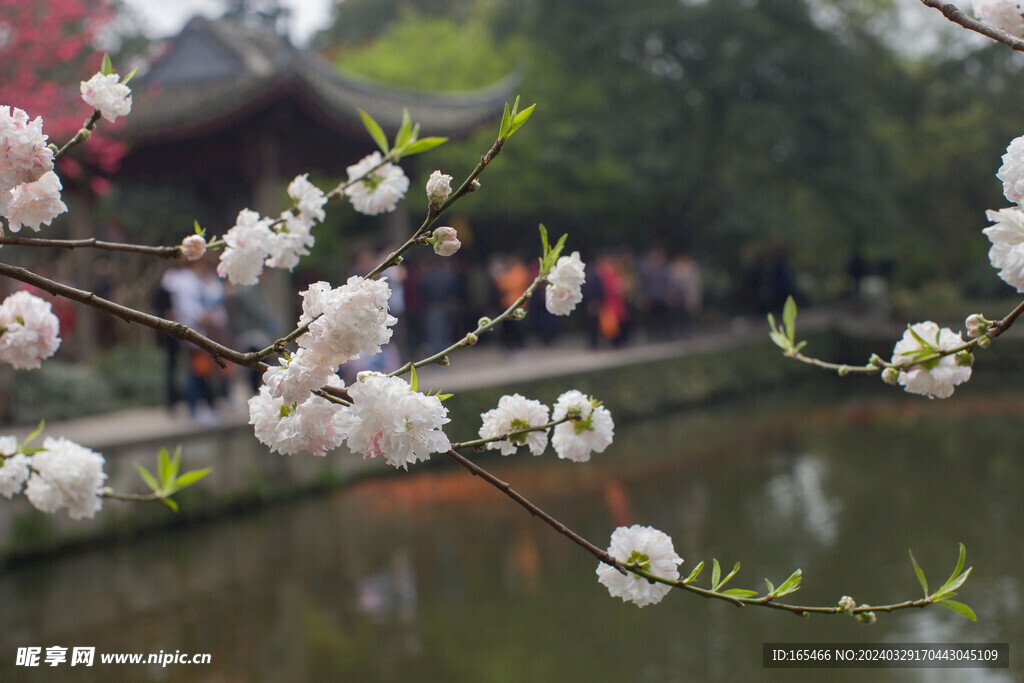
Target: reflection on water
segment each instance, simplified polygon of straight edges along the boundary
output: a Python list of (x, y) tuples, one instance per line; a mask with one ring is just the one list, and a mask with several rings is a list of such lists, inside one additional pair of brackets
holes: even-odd
[[(486, 459), (484, 464), (600, 546), (618, 524), (649, 523), (672, 535), (686, 568), (715, 557), (727, 565), (743, 562), (736, 587), (760, 588), (766, 576), (777, 585), (796, 567), (804, 569), (804, 588), (795, 596), (805, 604), (833, 604), (844, 593), (875, 604), (915, 597), (919, 589), (905, 552), (911, 547), (933, 583), (943, 581), (955, 562), (957, 541), (966, 543), (974, 573), (960, 597), (981, 616), (977, 625), (939, 608), (887, 616), (868, 629), (845, 617), (798, 619), (782, 613), (735, 608), (679, 593), (643, 610), (610, 598), (597, 582), (592, 558), (529, 516), (483, 482), (445, 466), (360, 483), (335, 494), (212, 524), (16, 568), (0, 576), (0, 676), (3, 680), (260, 681), (823, 681), (1013, 681), (1023, 670), (763, 670), (760, 659), (762, 642), (1008, 642), (1014, 658), (1022, 636), (1022, 552), (1015, 542), (1024, 472), (1018, 446), (1020, 400), (859, 404), (784, 403), (775, 398), (771, 406), (738, 406), (650, 422), (620, 430), (615, 447), (586, 467), (549, 458)], [(100, 652), (211, 652), (211, 665), (57, 667), (34, 670), (13, 667), (16, 648), (24, 646), (94, 646)]]

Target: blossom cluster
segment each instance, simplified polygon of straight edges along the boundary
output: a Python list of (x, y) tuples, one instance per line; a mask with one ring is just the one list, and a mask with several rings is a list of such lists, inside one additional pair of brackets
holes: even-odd
[(401, 168), (384, 160), (379, 152), (374, 152), (347, 168), (349, 183), (344, 190), (356, 211), (368, 215), (376, 215), (394, 211), (398, 203), (405, 195), (409, 187), (409, 180)]
[[(567, 420), (555, 426), (551, 442), (559, 458), (580, 462), (588, 461), (592, 452), (602, 453), (612, 441), (614, 434), (614, 424), (609, 410), (578, 390), (571, 390), (562, 394), (555, 402), (551, 421)], [(499, 450), (502, 455), (513, 455), (519, 446), (527, 446), (533, 455), (541, 455), (547, 447), (548, 437), (549, 408), (538, 401), (515, 394), (501, 397), (496, 408), (487, 411), (481, 415), (482, 425), (478, 433), (482, 439), (491, 439), (486, 448)]]
[(947, 398), (953, 394), (954, 387), (969, 380), (972, 373), (971, 366), (963, 364), (958, 355), (950, 354), (935, 358), (936, 353), (952, 351), (965, 343), (961, 335), (947, 328), (940, 328), (935, 322), (927, 321), (910, 326), (901, 339), (895, 346), (891, 362), (895, 364), (903, 364), (910, 360), (921, 360), (898, 373), (897, 381), (907, 392), (934, 398)]
[(547, 276), (548, 285), (545, 291), (545, 301), (547, 310), (554, 315), (567, 315), (571, 313), (582, 299), (582, 286), (585, 281), (585, 265), (581, 260), (578, 252), (573, 252), (569, 257), (564, 256), (560, 257)]
[(0, 215), (7, 219), (8, 227), (12, 232), (19, 232), (22, 226), (27, 226), (38, 232), (41, 224), (49, 225), (54, 218), (67, 210), (66, 205), (60, 200), (61, 182), (53, 171), (53, 151), (47, 144), (48, 136), (43, 133), (41, 116), (29, 121), (27, 113), (20, 109), (0, 105)]
[[(666, 580), (675, 581), (679, 579), (678, 566), (684, 561), (675, 552), (671, 538), (663, 532), (648, 526), (634, 525), (630, 527), (619, 527), (613, 532), (608, 553), (622, 564), (635, 566), (639, 569)], [(600, 583), (606, 586), (612, 597), (619, 597), (640, 607), (658, 603), (671, 590), (671, 586), (651, 581), (644, 577), (628, 572), (624, 574), (614, 567), (602, 562), (596, 570)]]
[(107, 475), (103, 472), (104, 460), (102, 455), (64, 438), (45, 437), (41, 449), (31, 449), (28, 454), (13, 436), (2, 436), (0, 440), (0, 494), (9, 499), (14, 495), (23, 492), (34, 507), (50, 514), (65, 507), (71, 519), (93, 518), (102, 506), (103, 485)]
[(977, 17), (984, 22), (1018, 37), (1024, 35), (1024, 7), (1018, 0), (973, 0), (974, 10)]
[[(239, 212), (235, 224), (224, 236), (225, 248), (221, 254), (217, 270), (219, 275), (228, 279), (232, 284), (248, 286), (257, 284), (264, 267), (293, 269), (298, 263), (301, 256), (308, 254), (315, 241), (311, 231), (315, 223), (325, 218), (324, 206), (328, 200), (322, 191), (308, 180), (308, 173), (294, 178), (286, 190), (295, 205), (281, 214), (277, 220), (261, 217), (259, 213), (246, 208)], [(182, 251), (188, 258), (199, 258), (205, 250), (205, 241), (202, 250), (192, 235), (185, 240), (193, 240), (193, 244), (182, 243)]]

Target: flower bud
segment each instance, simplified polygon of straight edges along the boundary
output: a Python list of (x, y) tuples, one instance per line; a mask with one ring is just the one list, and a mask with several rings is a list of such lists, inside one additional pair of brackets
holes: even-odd
[(429, 241), (433, 245), (435, 253), (442, 256), (450, 256), (457, 252), (461, 245), (455, 229), (450, 227), (439, 227), (434, 230)]
[(481, 188), (480, 182), (476, 179), (474, 179), (467, 190), (467, 192), (475, 192)]
[(451, 193), (450, 183), (452, 179), (451, 175), (442, 174), (440, 170), (435, 170), (429, 178), (426, 184), (426, 192), (429, 204), (433, 208), (439, 208), (449, 197)]
[(183, 239), (180, 248), (181, 253), (187, 260), (198, 260), (203, 256), (206, 250), (206, 239), (196, 233)]
[(872, 624), (876, 623), (877, 619), (876, 614), (872, 611), (868, 611), (866, 612), (861, 612), (856, 614), (856, 617), (859, 622), (863, 624)]
[(983, 335), (978, 338), (977, 346), (983, 349), (987, 349), (991, 346), (992, 340), (990, 336)]
[(849, 373), (849, 368), (846, 366), (842, 366), (837, 369), (837, 373), (840, 377), (844, 377), (848, 375)]
[(463, 343), (467, 346), (475, 345), (478, 341), (478, 335), (471, 333), (467, 333)]
[(486, 317), (481, 317), (478, 321), (478, 327), (483, 327), (488, 325), (492, 322), (491, 318), (484, 316)]
[(965, 325), (967, 332), (968, 338), (977, 338), (986, 332), (991, 323), (979, 314), (971, 314), (965, 321)]
[(974, 360), (973, 354), (965, 350), (955, 354), (955, 359), (958, 366), (967, 367), (972, 367)]
[(449, 356), (445, 355), (436, 361), (436, 365), (442, 367), (446, 367), (450, 366), (450, 361)]
[(900, 373), (901, 372), (897, 368), (889, 367), (882, 372), (882, 379), (886, 384), (897, 385)]
[(522, 320), (526, 317), (527, 313), (526, 308), (518, 308), (513, 311), (512, 317), (516, 320)]
[(848, 596), (844, 596), (839, 600), (838, 604), (844, 613), (850, 614), (856, 606), (856, 602), (852, 597)]
[(881, 368), (885, 366), (885, 361), (880, 357), (876, 354), (872, 354), (869, 359), (870, 365)]

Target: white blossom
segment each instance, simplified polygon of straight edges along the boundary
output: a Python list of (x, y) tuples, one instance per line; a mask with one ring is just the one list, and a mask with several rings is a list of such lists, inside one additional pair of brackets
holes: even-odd
[(40, 366), (42, 360), (51, 357), (60, 346), (61, 339), (57, 336), (59, 332), (59, 321), (52, 312), (50, 303), (26, 291), (19, 291), (7, 297), (0, 306), (0, 362), (8, 363), (17, 369), (34, 369)]
[[(478, 434), (484, 439), (497, 437), (517, 430), (540, 426), (549, 422), (549, 408), (538, 401), (526, 398), (518, 394), (502, 396), (497, 407), (481, 414), (482, 424)], [(487, 443), (488, 449), (499, 449), (502, 455), (512, 455), (520, 445), (527, 445), (532, 455), (541, 455), (547, 446), (548, 436), (547, 430), (540, 430), (517, 435), (504, 440)]]
[(64, 438), (45, 437), (43, 449), (32, 456), (32, 467), (35, 471), (28, 480), (25, 493), (33, 505), (43, 512), (51, 513), (65, 506), (70, 519), (92, 518), (102, 507), (102, 489), (106, 475), (103, 471), (104, 459), (102, 455)]
[(578, 415), (580, 419), (570, 421), (557, 425), (554, 429), (551, 442), (559, 458), (580, 462), (589, 461), (591, 452), (601, 453), (611, 444), (614, 434), (614, 425), (610, 412), (602, 405), (595, 406), (593, 400), (577, 390), (570, 390), (559, 397), (553, 408), (552, 420), (557, 421), (569, 415)]
[(109, 122), (114, 122), (118, 116), (125, 116), (130, 113), (132, 105), (131, 91), (127, 85), (119, 82), (120, 78), (118, 74), (111, 74), (105, 75), (98, 72), (88, 81), (81, 81), (80, 90), (83, 101), (95, 110), (99, 110), (103, 118)]
[(49, 225), (55, 217), (67, 211), (67, 207), (61, 200), (62, 185), (57, 175), (52, 171), (47, 171), (36, 181), (29, 183), (23, 183), (8, 191), (0, 190), (5, 196), (0, 202), (0, 214), (8, 219), (8, 227), (13, 232), (19, 232), (22, 226), (28, 226), (38, 233), (41, 224)]
[(292, 180), (287, 189), (288, 195), (295, 203), (299, 213), (311, 220), (323, 221), (326, 215), (323, 207), (326, 203), (327, 199), (323, 191), (308, 180), (308, 174), (301, 174)]
[(1024, 34), (1024, 9), (1022, 3), (1015, 0), (973, 0), (974, 10), (975, 15), (983, 22), (1018, 37)]
[(194, 234), (184, 238), (181, 244), (181, 251), (183, 256), (189, 260), (198, 260), (205, 254), (206, 248), (206, 242), (205, 238), (198, 234)]
[(448, 438), (442, 430), (443, 425), (449, 422), (446, 409), (437, 396), (427, 396), (413, 390), (407, 382), (397, 377), (388, 377), (375, 373), (364, 373), (348, 390), (353, 402), (348, 415), (349, 427), (348, 447), (354, 452), (369, 458), (383, 456), (390, 465), (407, 469), (409, 464), (429, 459), (429, 454), (449, 450), (451, 446)]
[[(619, 527), (613, 532), (608, 553), (623, 564), (636, 564), (642, 569), (661, 578), (675, 581), (679, 579), (678, 567), (683, 561), (675, 552), (671, 538), (663, 532), (648, 526), (634, 525), (630, 527)], [(629, 572), (624, 575), (610, 565), (599, 563), (597, 570), (599, 582), (607, 587), (612, 597), (620, 597), (625, 601), (633, 602), (640, 607), (658, 603), (672, 589), (668, 585), (650, 582), (646, 579)]]
[(426, 192), (429, 204), (434, 207), (440, 207), (449, 198), (451, 191), (450, 183), (453, 180), (451, 175), (442, 174), (440, 170), (435, 170), (430, 176), (426, 184)]
[(330, 358), (335, 362), (340, 363), (359, 354), (373, 355), (380, 352), (380, 347), (390, 340), (392, 333), (390, 327), (398, 321), (387, 312), (390, 292), (386, 279), (369, 280), (354, 275), (342, 286), (331, 290), (326, 282), (313, 283), (303, 294), (303, 313), (299, 321), (300, 326), (309, 323), (309, 330), (296, 340), (298, 345)]
[[(393, 211), (408, 190), (409, 182), (401, 168), (390, 163), (385, 163), (362, 180), (347, 187), (344, 191), (351, 201), (355, 209), (363, 214), (372, 215)], [(355, 164), (347, 168), (349, 182), (359, 178), (382, 162), (382, 158), (379, 152), (374, 152)]]
[(263, 375), (263, 382), (273, 397), (280, 398), (288, 405), (304, 401), (309, 397), (310, 393), (325, 386), (336, 377), (337, 366), (324, 356), (317, 354), (306, 349), (301, 348), (289, 358), (279, 358), (279, 365), (268, 368)]
[(5, 105), (0, 107), (0, 191), (5, 191), (23, 183), (30, 183), (36, 181), (45, 173), (53, 169), (53, 152), (47, 145), (48, 136), (42, 133), (42, 119), (38, 116), (30, 122), (25, 111)]
[(568, 315), (582, 299), (582, 285), (585, 280), (585, 265), (581, 260), (578, 252), (573, 252), (569, 257), (560, 257), (547, 276), (548, 284), (545, 293), (545, 302), (547, 310), (554, 315)]
[(301, 213), (297, 215), (290, 211), (286, 211), (282, 216), (284, 223), (272, 236), (267, 244), (269, 255), (264, 264), (268, 267), (293, 269), (299, 262), (300, 257), (309, 254), (309, 249), (315, 244), (315, 238), (311, 235), (312, 220), (307, 214)]
[(435, 253), (441, 256), (450, 256), (456, 253), (462, 245), (457, 236), (457, 231), (451, 227), (440, 227), (434, 229), (431, 237)]
[[(250, 424), (254, 425), (255, 437), (270, 448), (271, 452), (278, 452), (284, 455), (291, 455), (305, 451), (320, 456), (340, 446), (346, 436), (346, 420), (347, 408), (316, 395), (308, 394), (303, 402), (290, 404), (272, 394), (266, 385), (260, 388), (260, 393), (249, 400)], [(337, 377), (332, 386), (344, 386)]]
[(269, 243), (273, 235), (270, 229), (271, 221), (248, 209), (244, 209), (239, 212), (235, 225), (224, 235), (225, 248), (221, 255), (217, 270), (218, 275), (228, 278), (233, 285), (256, 285), (263, 269), (264, 261), (269, 254)]
[[(954, 387), (969, 380), (972, 372), (970, 367), (959, 364), (954, 354), (910, 366), (899, 374), (898, 381), (907, 392), (927, 396), (931, 398), (947, 398), (953, 394)], [(947, 328), (940, 328), (935, 322), (927, 321), (912, 325), (895, 345), (891, 362), (895, 364), (902, 364), (914, 359), (916, 351), (928, 348), (916, 338), (919, 337), (932, 347), (941, 350), (949, 350), (965, 344), (961, 336)]]
[(15, 494), (21, 492), (22, 488), (30, 473), (29, 469), (30, 457), (22, 453), (18, 453), (17, 439), (12, 436), (1, 436), (0, 441), (0, 456), (4, 456), (0, 462), (0, 494), (9, 499)]
[(985, 215), (994, 224), (982, 231), (993, 244), (988, 253), (992, 266), (999, 269), (999, 277), (1019, 291), (1024, 293), (1024, 212), (1017, 206), (996, 211), (988, 210)]

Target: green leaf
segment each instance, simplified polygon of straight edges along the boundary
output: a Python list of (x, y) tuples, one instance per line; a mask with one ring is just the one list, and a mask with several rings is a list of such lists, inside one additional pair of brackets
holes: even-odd
[(704, 562), (700, 561), (694, 568), (687, 577), (684, 581), (684, 583), (688, 584), (693, 582), (698, 578), (702, 571), (704, 566)]
[(552, 266), (555, 263), (561, 254), (567, 239), (567, 234), (563, 234), (556, 244), (551, 250), (551, 256)]
[(101, 73), (104, 75), (110, 75), (115, 73), (112, 64), (109, 54), (104, 53), (101, 64)]
[(179, 510), (178, 504), (173, 500), (165, 497), (160, 499), (176, 514)]
[(407, 146), (402, 152), (402, 156), (408, 156), (426, 152), (443, 144), (449, 140), (445, 137), (428, 137), (417, 141)]
[(508, 103), (505, 103), (505, 106), (499, 131), (499, 138), (505, 139), (507, 137), (506, 133), (511, 123), (511, 117)]
[(923, 339), (913, 328), (909, 323), (908, 325), (908, 329), (915, 340), (917, 340), (923, 347), (932, 351), (933, 352), (937, 350), (933, 345)]
[(765, 578), (765, 582), (767, 586), (769, 595), (773, 595), (775, 592), (775, 588), (771, 581), (769, 579)]
[(155, 477), (143, 466), (137, 463), (136, 462), (135, 466), (140, 476), (144, 481), (155, 493), (159, 493), (161, 488)]
[(776, 596), (783, 596), (794, 592), (798, 590), (802, 581), (802, 569), (797, 569), (783, 582), (775, 592)]
[(924, 596), (927, 598), (929, 596), (929, 592), (927, 582), (923, 570), (921, 569), (913, 555), (912, 551), (908, 550), (912, 564), (920, 584), (924, 592)]
[(173, 469), (168, 452), (166, 448), (161, 448), (158, 458), (158, 472), (160, 480), (161, 488), (166, 487), (173, 479)]
[(733, 588), (725, 591), (721, 594), (733, 597), (744, 598), (753, 596), (757, 595), (757, 591), (746, 589)]
[(510, 138), (531, 116), (536, 104), (533, 104), (526, 109), (514, 116), (505, 135), (506, 139)]
[(718, 584), (718, 588), (720, 588), (729, 582), (736, 574), (740, 568), (740, 562), (736, 562), (731, 572), (724, 577)]
[(381, 127), (368, 113), (361, 109), (357, 109), (365, 127), (373, 140), (386, 155), (389, 150), (386, 136)]
[(789, 295), (784, 305), (783, 316), (783, 324), (787, 335), (791, 343), (795, 342), (795, 321), (797, 314), (797, 306), (793, 297)]
[(934, 603), (943, 606), (951, 610), (972, 621), (977, 621), (977, 617), (974, 611), (970, 607), (963, 603), (956, 601), (947, 599)]
[[(959, 543), (959, 551), (957, 564), (950, 577), (943, 586), (942, 590), (949, 588), (950, 583), (954, 581), (954, 579), (961, 571), (965, 563), (966, 553), (966, 549), (963, 543)], [(962, 579), (959, 583), (963, 583)]]
[(719, 584), (720, 576), (720, 566), (718, 560), (713, 558), (711, 590), (716, 590)]
[(24, 440), (20, 445), (19, 449), (24, 453), (24, 448), (41, 434), (45, 427), (45, 420), (41, 420), (39, 424), (36, 429), (31, 432)]
[(199, 225), (198, 220), (194, 220), (194, 230), (196, 235), (204, 236), (205, 230)]
[(139, 67), (135, 67), (124, 77), (122, 78), (121, 83), (124, 85), (128, 85), (137, 75), (139, 71)]
[(212, 470), (212, 468), (205, 468), (200, 470), (194, 470), (184, 473), (174, 481), (174, 490), (176, 491), (180, 490), (197, 482), (209, 474)]
[(418, 378), (415, 366), (411, 366), (411, 373), (410, 386), (414, 392), (418, 391)]
[(434, 395), (442, 402), (446, 401), (447, 400), (453, 396), (453, 394), (451, 393), (439, 393)]
[(959, 575), (955, 577), (951, 577), (939, 590), (939, 592), (955, 591), (965, 582), (973, 568), (969, 568)]
[(403, 109), (402, 123), (396, 135), (394, 149), (400, 149), (406, 145), (409, 141), (412, 129), (412, 123), (407, 109)]
[(547, 232), (546, 228), (543, 223), (538, 225), (541, 238), (543, 250), (543, 255), (546, 259), (549, 253), (550, 253), (550, 249)]

